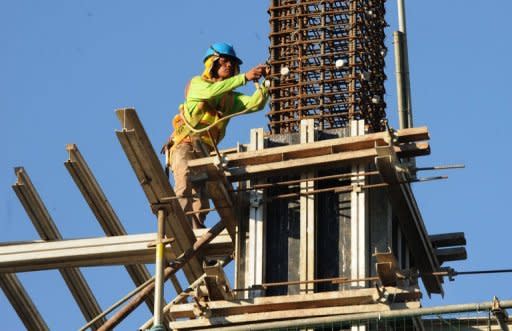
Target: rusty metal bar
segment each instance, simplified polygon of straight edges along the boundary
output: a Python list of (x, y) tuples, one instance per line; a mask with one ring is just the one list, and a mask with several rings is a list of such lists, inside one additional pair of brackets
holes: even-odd
[(273, 0), (269, 8), (270, 20), (270, 40), (271, 94), (270, 111), (268, 115), (271, 134), (298, 132), (301, 119), (314, 118), (316, 127), (322, 130), (348, 126), (348, 120), (365, 119), (371, 131), (383, 131), (381, 120), (385, 117), (384, 88), (384, 58), (387, 50), (384, 44), (385, 13), (384, 0), (369, 0), (353, 1), (347, 0), (329, 1), (315, 0), (305, 1)]
[[(340, 193), (345, 192), (349, 192), (355, 189), (369, 189), (382, 188), (391, 185), (387, 183), (375, 183), (377, 184), (358, 185), (360, 186), (352, 185), (339, 186), (307, 191), (309, 192), (301, 192), (287, 193), (273, 196), (267, 199), (266, 202), (273, 201), (273, 200), (290, 198), (302, 196), (318, 194), (328, 192)], [(420, 178), (401, 182), (399, 184), (422, 182), (430, 181), (434, 180), (447, 179), (447, 176), (436, 176), (432, 177)]]

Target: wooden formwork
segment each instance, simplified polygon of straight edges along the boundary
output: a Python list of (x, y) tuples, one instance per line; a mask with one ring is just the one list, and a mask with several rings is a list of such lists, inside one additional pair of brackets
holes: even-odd
[[(446, 260), (463, 258), (462, 253), (447, 251), (451, 246), (464, 244), (463, 235), (457, 234), (428, 236), (409, 184), (413, 179), (400, 162), (401, 158), (430, 154), (428, 130), (424, 127), (401, 130), (394, 132), (364, 133), (364, 125), (352, 136), (319, 140), (311, 124), (305, 123), (300, 144), (263, 148), (265, 138), (262, 130), (255, 130), (250, 148), (222, 151), (222, 165), (212, 156), (188, 162), (190, 169), (205, 179), (221, 221), (212, 237), (208, 230), (192, 230), (134, 109), (122, 109), (117, 112), (123, 128), (117, 135), (152, 208), (167, 208), (166, 235), (176, 240), (166, 252), (167, 262), (172, 271), (166, 274), (170, 277), (182, 267), (189, 284), (184, 290), (177, 279), (171, 279), (179, 296), (166, 306), (164, 316), (170, 328), (185, 329), (217, 328), (265, 321), (368, 312), (388, 311), (392, 309), (418, 307), (420, 294), (413, 279), (419, 274), (403, 270), (401, 261), (396, 261), (394, 252), (378, 252), (374, 256), (366, 255), (357, 267), (359, 271), (348, 275), (339, 275), (330, 280), (320, 279), (316, 273), (318, 238), (315, 234), (318, 221), (316, 213), (317, 197), (325, 192), (349, 194), (352, 200), (362, 201), (360, 213), (368, 217), (363, 193), (375, 189), (385, 190), (407, 244), (428, 293), (442, 293), (441, 278), (434, 274)], [(139, 285), (147, 281), (150, 275), (142, 264), (154, 262), (154, 246), (148, 245), (157, 238), (155, 234), (127, 235), (123, 227), (75, 145), (68, 145), (69, 158), (66, 165), (108, 237), (66, 240), (59, 235), (25, 171), (17, 168), (18, 180), (14, 187), (33, 221), (41, 230), (43, 241), (0, 244), (0, 274), (55, 268), (67, 270), (96, 265), (125, 265), (135, 284)], [(274, 221), (265, 217), (266, 199), (285, 199), (294, 196), (300, 203), (300, 226), (297, 277), (286, 279), (282, 285), (266, 281), (264, 258), (265, 224)], [(45, 329), (45, 324), (26, 293), (21, 290), (10, 299), (22, 319), (37, 329)], [(204, 265), (206, 257), (228, 258), (235, 256), (237, 277), (236, 288), (231, 288), (220, 263), (214, 268)], [(328, 177), (319, 170), (346, 169), (334, 176), (347, 179), (348, 185), (320, 187), (315, 184)], [(298, 294), (267, 297), (265, 293), (278, 286), (296, 288)], [(264, 191), (284, 183), (283, 187), (295, 186), (295, 191), (269, 197)], [(0, 279), (6, 288), (20, 288), (14, 274), (4, 274)], [(143, 301), (151, 308), (151, 291), (145, 291), (137, 304), (127, 305), (124, 316)], [(87, 321), (99, 314), (101, 308), (84, 305)], [(94, 325), (116, 325), (125, 317), (112, 317), (107, 321), (101, 319)], [(285, 174), (297, 178), (289, 182), (267, 181), (271, 177), (281, 178)], [(237, 214), (242, 210), (251, 213), (248, 225), (242, 228), (243, 216)], [(333, 284), (330, 291), (318, 293), (320, 283)], [(70, 278), (70, 284), (75, 287), (78, 282)], [(375, 260), (376, 266), (369, 266), (370, 259)], [(252, 204), (246, 208), (240, 205), (248, 202)], [(27, 309), (19, 309), (24, 301)], [(365, 247), (363, 235), (360, 247)], [(149, 320), (144, 327), (152, 325)], [(249, 198), (241, 198), (249, 193)]]

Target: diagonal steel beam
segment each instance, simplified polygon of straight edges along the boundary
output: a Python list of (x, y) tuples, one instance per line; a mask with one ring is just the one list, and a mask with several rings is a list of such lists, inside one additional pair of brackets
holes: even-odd
[[(75, 144), (70, 144), (66, 146), (70, 158), (64, 163), (66, 167), (95, 216), (107, 236), (121, 236), (127, 234), (120, 220), (109, 202), (100, 186), (78, 148)], [(130, 265), (124, 266), (137, 287), (146, 281), (151, 277), (147, 268), (143, 265)], [(182, 287), (174, 274), (170, 279), (177, 293), (182, 293)], [(146, 303), (150, 311), (153, 311), (154, 301), (154, 297), (151, 295), (146, 298)]]
[(42, 331), (46, 331), (50, 330), (37, 308), (29, 296), (27, 292), (16, 275), (6, 273), (4, 274), (0, 273), (0, 286), (9, 301), (27, 330)]
[[(165, 224), (165, 228), (166, 236), (175, 238), (176, 240), (173, 246), (176, 250), (177, 256), (193, 246), (195, 239), (190, 225), (185, 215), (183, 210), (175, 198), (175, 194), (165, 174), (162, 166), (135, 110), (131, 108), (117, 109), (116, 114), (122, 126), (122, 130), (116, 132), (117, 136), (149, 202), (152, 206), (164, 203), (168, 203), (170, 207), (169, 212)], [(204, 273), (201, 256), (191, 258), (188, 264), (182, 268), (189, 283), (191, 283)]]
[[(44, 240), (61, 240), (62, 237), (48, 211), (23, 167), (16, 167), (15, 172), (17, 178), (17, 182), (12, 187), (40, 236)], [(86, 320), (90, 320), (100, 313), (101, 309), (83, 275), (79, 269), (71, 268), (67, 268), (59, 270), (81, 311)], [(96, 330), (104, 321), (104, 318), (93, 325)]]

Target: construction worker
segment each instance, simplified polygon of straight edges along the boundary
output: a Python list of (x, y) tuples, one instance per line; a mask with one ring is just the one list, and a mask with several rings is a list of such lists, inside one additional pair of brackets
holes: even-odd
[[(174, 131), (163, 150), (166, 155), (166, 165), (171, 167), (175, 181), (175, 192), (184, 211), (197, 211), (210, 208), (204, 183), (195, 183), (190, 180), (191, 175), (187, 161), (208, 155), (223, 138), (230, 118), (237, 115), (258, 111), (263, 108), (268, 98), (268, 91), (264, 85), (259, 88), (250, 96), (233, 91), (251, 81), (256, 81), (267, 73), (266, 65), (258, 65), (244, 73), (240, 73), (239, 67), (243, 62), (237, 56), (232, 45), (225, 43), (215, 43), (208, 48), (204, 57), (204, 70), (202, 75), (193, 77), (185, 89), (185, 102), (179, 106), (179, 112), (173, 120)], [(193, 228), (203, 228), (206, 212), (190, 215), (191, 224)]]

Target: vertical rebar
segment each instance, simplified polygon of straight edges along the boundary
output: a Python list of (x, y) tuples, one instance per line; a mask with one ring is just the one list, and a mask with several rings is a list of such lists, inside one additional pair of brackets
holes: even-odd
[[(316, 128), (325, 129), (339, 128), (347, 126), (349, 119), (365, 119), (366, 123), (372, 131), (383, 131), (381, 120), (385, 117), (384, 88), (384, 64), (385, 50), (384, 41), (385, 13), (384, 0), (335, 0), (331, 1), (313, 0), (296, 1), (288, 0), (273, 0), (269, 8), (271, 31), (269, 36), (270, 42), (271, 90), (272, 99), (270, 103), (269, 126), (272, 134), (284, 134), (298, 131), (301, 119), (314, 119)], [(280, 70), (284, 68), (289, 69), (289, 74), (281, 75)]]

